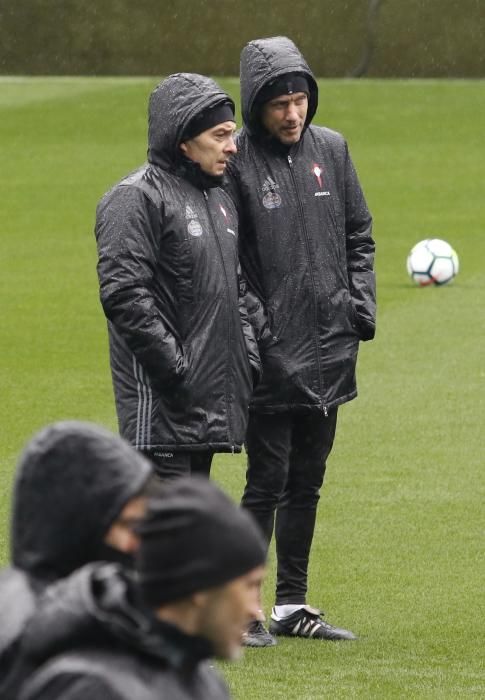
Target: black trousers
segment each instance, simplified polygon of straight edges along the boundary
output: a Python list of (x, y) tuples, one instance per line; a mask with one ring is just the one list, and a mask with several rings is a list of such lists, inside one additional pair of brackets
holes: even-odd
[(213, 453), (209, 451), (186, 451), (178, 452), (155, 450), (142, 451), (151, 460), (156, 475), (162, 480), (197, 474), (209, 478), (213, 456)]
[(320, 489), (323, 483), (327, 458), (333, 446), (337, 419), (337, 408), (328, 411), (328, 418), (319, 413), (298, 413), (290, 412), (269, 414), (251, 413), (246, 438), (248, 461), (246, 484), (241, 504), (252, 513), (260, 525), (269, 543), (275, 529), (277, 565), (276, 604), (306, 603), (308, 565), (315, 524)]

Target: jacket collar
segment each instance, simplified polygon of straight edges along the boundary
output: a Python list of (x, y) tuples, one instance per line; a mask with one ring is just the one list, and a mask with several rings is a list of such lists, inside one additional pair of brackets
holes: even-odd
[(166, 160), (155, 152), (149, 150), (149, 156), (148, 161), (173, 174), (186, 180), (199, 190), (204, 190), (222, 186), (223, 180), (223, 176), (213, 176), (206, 173), (202, 170), (199, 163), (193, 161), (182, 154), (177, 159), (173, 165), (169, 165)]
[(131, 578), (116, 565), (96, 563), (84, 567), (67, 578), (49, 587), (38, 601), (36, 612), (29, 621), (23, 636), (22, 651), (28, 659), (44, 660), (65, 651), (71, 651), (92, 645), (106, 647), (117, 645), (134, 650), (136, 653), (160, 660), (175, 668), (194, 668), (201, 660), (211, 657), (214, 652), (212, 645), (204, 638), (188, 635), (172, 625), (157, 619), (151, 611), (143, 607), (136, 599)]
[(300, 149), (305, 135), (305, 130), (302, 134), (298, 142), (290, 145), (283, 144), (280, 140), (275, 138), (264, 131), (261, 131), (258, 135), (254, 135), (252, 138), (258, 142), (262, 148), (276, 155), (278, 155), (286, 159), (289, 156), (295, 156)]
[(211, 643), (206, 639), (202, 637), (193, 635), (188, 635), (172, 624), (159, 620), (153, 616), (151, 629), (149, 635), (154, 644), (147, 651), (155, 657), (165, 659), (170, 665), (176, 669), (188, 668), (193, 667), (202, 661), (214, 656), (214, 649)]

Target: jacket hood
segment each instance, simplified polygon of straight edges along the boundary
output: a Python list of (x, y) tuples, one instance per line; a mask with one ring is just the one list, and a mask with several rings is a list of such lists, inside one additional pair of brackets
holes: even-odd
[(143, 609), (134, 602), (133, 582), (119, 565), (96, 562), (85, 566), (66, 578), (48, 587), (38, 601), (36, 612), (29, 621), (22, 639), (22, 656), (36, 665), (59, 653), (92, 645), (110, 647), (120, 644), (143, 654), (168, 661), (172, 666), (183, 666), (188, 662), (195, 663), (212, 655), (213, 650), (208, 641), (199, 637), (189, 637), (171, 625), (159, 622), (148, 609)]
[(93, 424), (74, 421), (65, 421), (46, 427), (33, 437), (24, 450), (19, 460), (14, 488), (11, 535), (11, 547), (13, 564), (38, 579), (49, 581), (66, 575), (75, 569), (97, 558), (105, 534), (126, 503), (140, 493), (151, 474), (151, 467), (148, 461), (120, 438)]
[(274, 37), (254, 40), (248, 43), (241, 52), (240, 67), (241, 101), (242, 116), (245, 127), (253, 136), (262, 131), (258, 111), (255, 107), (256, 98), (261, 89), (269, 82), (287, 73), (300, 73), (307, 78), (310, 88), (309, 102), (305, 128), (310, 124), (318, 105), (318, 87), (314, 76), (300, 51), (288, 37)]
[(170, 76), (161, 82), (152, 92), (149, 100), (148, 117), (148, 160), (167, 169), (172, 169), (178, 164), (180, 157), (180, 151), (179, 147), (184, 133), (189, 122), (200, 113), (218, 104), (227, 102), (234, 108), (234, 102), (212, 79), (198, 74), (188, 73), (178, 73)]

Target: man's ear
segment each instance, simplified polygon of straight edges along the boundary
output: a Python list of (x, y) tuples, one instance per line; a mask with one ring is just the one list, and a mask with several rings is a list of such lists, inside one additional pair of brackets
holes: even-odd
[(187, 147), (185, 143), (181, 143), (180, 146), (181, 151), (185, 154), (187, 154)]

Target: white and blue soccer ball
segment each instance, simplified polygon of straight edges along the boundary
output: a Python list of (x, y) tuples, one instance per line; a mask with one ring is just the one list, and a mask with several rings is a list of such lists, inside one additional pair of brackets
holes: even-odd
[(414, 283), (420, 286), (439, 285), (445, 285), (452, 281), (459, 271), (459, 260), (457, 254), (450, 244), (440, 239), (435, 238), (422, 240), (411, 249), (407, 259), (407, 271)]

